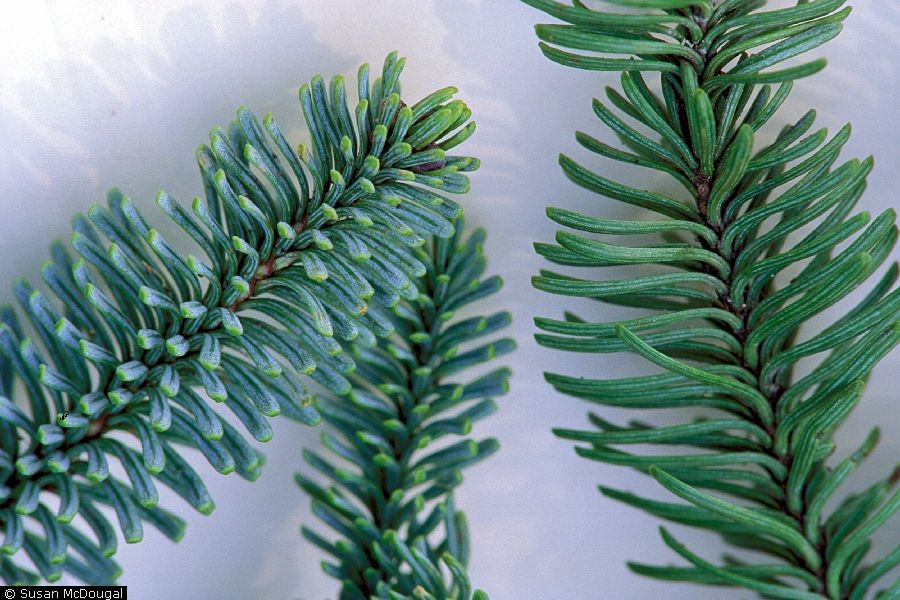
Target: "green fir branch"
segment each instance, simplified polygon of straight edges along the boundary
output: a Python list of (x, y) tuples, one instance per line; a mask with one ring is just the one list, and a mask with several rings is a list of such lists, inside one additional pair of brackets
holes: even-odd
[[(837, 161), (850, 126), (830, 136), (824, 128), (813, 132), (814, 110), (766, 143), (760, 132), (787, 98), (795, 80), (823, 69), (823, 59), (798, 63), (792, 60), (836, 37), (850, 11), (843, 0), (811, 0), (765, 12), (765, 0), (606, 0), (622, 13), (594, 10), (577, 0), (570, 7), (551, 0), (523, 0), (565, 23), (536, 26), (541, 50), (551, 60), (573, 68), (621, 72), (621, 92), (607, 87), (607, 100), (593, 100), (594, 113), (620, 138), (623, 150), (578, 133), (580, 145), (602, 157), (667, 173), (684, 189), (680, 194), (659, 194), (617, 183), (562, 155), (559, 164), (577, 185), (655, 215), (646, 220), (621, 221), (549, 208), (550, 218), (573, 231), (558, 231), (555, 244), (536, 244), (537, 251), (552, 262), (567, 266), (644, 265), (640, 277), (618, 280), (579, 278), (547, 270), (532, 280), (539, 290), (654, 311), (651, 315), (614, 323), (593, 323), (567, 313), (564, 320), (537, 318), (539, 344), (570, 352), (634, 352), (663, 369), (658, 375), (612, 379), (547, 374), (547, 380), (561, 392), (602, 405), (648, 409), (700, 407), (719, 414), (661, 428), (639, 421), (621, 427), (592, 414), (593, 431), (557, 430), (559, 436), (579, 442), (578, 455), (647, 472), (682, 502), (659, 502), (603, 486), (602, 493), (662, 518), (716, 532), (733, 546), (769, 555), (756, 565), (727, 556), (720, 566), (707, 561), (663, 529), (663, 540), (691, 566), (630, 565), (635, 572), (665, 580), (743, 587), (767, 598), (896, 599), (900, 581), (878, 588), (900, 561), (900, 548), (883, 557), (868, 557), (872, 537), (899, 509), (898, 469), (864, 491), (832, 503), (844, 481), (876, 445), (877, 429), (853, 452), (832, 463), (833, 433), (859, 401), (872, 368), (900, 341), (900, 290), (896, 289), (897, 264), (884, 268), (898, 236), (893, 209), (876, 216), (853, 212), (873, 165), (872, 159)], [(810, 320), (846, 298), (872, 277), (878, 277), (860, 302), (826, 326), (809, 327)], [(637, 443), (690, 448), (686, 452), (654, 454), (629, 451)], [(618, 244), (622, 236), (656, 234), (659, 243)], [(807, 375), (795, 374), (797, 361), (813, 356), (819, 361)]]
[[(14, 285), (21, 311), (0, 307), (0, 526), (3, 532), (0, 578), (13, 585), (58, 580), (64, 571), (89, 583), (109, 583), (121, 573), (114, 560), (117, 534), (101, 509), (112, 508), (127, 543), (141, 541), (145, 521), (175, 541), (183, 535), (184, 520), (158, 506), (158, 482), (170, 488), (201, 513), (209, 514), (215, 505), (200, 476), (182, 456), (184, 448), (197, 448), (217, 471), (258, 478), (263, 456), (212, 406), (225, 405), (258, 442), (273, 436), (266, 418), (282, 413), (312, 426), (321, 419), (305, 380), (307, 376), (340, 398), (350, 393), (355, 363), (347, 348), (375, 347), (377, 338), (394, 333), (392, 307), (420, 298), (419, 278), (427, 269), (411, 251), (433, 236), (452, 237), (461, 206), (442, 194), (468, 191), (466, 172), (477, 168), (478, 160), (449, 153), (475, 130), (465, 103), (453, 99), (455, 88), (443, 88), (409, 107), (400, 97), (399, 77), (406, 60), (389, 54), (380, 77), (371, 82), (367, 65), (358, 70), (359, 102), (350, 109), (342, 76), (301, 86), (299, 98), (312, 143), (291, 147), (271, 114), (260, 122), (243, 106), (228, 129), (215, 128), (196, 154), (207, 196), (184, 207), (163, 191), (156, 199), (160, 208), (193, 241), (196, 255), (180, 255), (140, 213), (133, 201), (114, 189), (106, 206), (96, 205), (73, 219), (72, 250), (56, 242), (40, 273), (53, 295), (45, 295), (22, 280)], [(110, 474), (110, 461), (118, 461), (128, 480)], [(127, 444), (115, 432), (129, 433)]]
[(462, 481), (461, 470), (483, 460), (499, 447), (495, 439), (476, 441), (469, 437), (473, 423), (492, 414), (497, 408), (492, 397), (507, 393), (509, 369), (496, 368), (459, 383), (457, 374), (483, 365), (516, 347), (512, 339), (490, 337), (510, 324), (510, 313), (453, 318), (459, 310), (468, 314), (468, 305), (496, 293), (501, 285), (500, 277), (481, 278), (486, 267), (482, 249), (485, 233), (480, 229), (463, 238), (460, 218), (453, 238), (435, 238), (409, 254), (425, 266), (416, 283), (420, 295), (397, 305), (393, 312), (394, 336), (379, 339), (377, 347), (354, 346), (355, 371), (349, 401), (328, 399), (318, 403), (324, 419), (336, 433), (322, 433), (323, 443), (338, 463), (307, 449), (304, 457), (310, 468), (331, 481), (325, 488), (306, 475), (297, 475), (298, 483), (313, 499), (313, 513), (342, 538), (333, 542), (304, 526), (304, 536), (330, 556), (322, 568), (342, 583), (341, 600), (395, 599), (487, 600), (481, 591), (473, 594), (464, 568), (469, 556), (468, 532), (463, 514), (455, 509), (452, 492)]

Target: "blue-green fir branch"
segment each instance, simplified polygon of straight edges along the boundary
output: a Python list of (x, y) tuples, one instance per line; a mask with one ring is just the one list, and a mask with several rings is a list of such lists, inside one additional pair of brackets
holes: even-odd
[[(379, 339), (376, 347), (353, 346), (357, 370), (350, 377), (353, 388), (348, 399), (327, 398), (318, 402), (323, 418), (333, 431), (321, 434), (330, 458), (308, 449), (304, 456), (310, 470), (321, 476), (297, 475), (298, 484), (313, 498), (313, 513), (341, 537), (336, 542), (306, 526), (302, 534), (329, 556), (322, 568), (341, 582), (341, 600), (397, 599), (486, 600), (482, 592), (472, 592), (465, 570), (469, 555), (468, 529), (462, 512), (455, 510), (452, 493), (462, 480), (461, 471), (491, 455), (498, 447), (495, 439), (476, 440), (469, 437), (473, 424), (497, 410), (493, 398), (507, 392), (509, 369), (497, 366), (464, 378), (461, 372), (480, 367), (515, 348), (512, 339), (495, 337), (510, 321), (509, 313), (455, 317), (457, 312), (469, 315), (469, 304), (490, 296), (501, 287), (500, 277), (482, 278), (486, 263), (482, 250), (485, 233), (479, 229), (464, 237), (460, 218), (452, 238), (433, 237), (426, 246), (410, 250), (407, 257), (423, 265), (416, 278), (417, 297), (400, 301), (390, 315), (395, 334)], [(325, 487), (315, 480), (323, 476), (329, 481)]]
[[(635, 572), (665, 580), (743, 587), (767, 598), (882, 600), (900, 597), (900, 581), (885, 582), (900, 562), (900, 548), (883, 557), (869, 557), (872, 537), (899, 509), (898, 469), (862, 492), (839, 497), (840, 487), (877, 443), (878, 428), (853, 452), (835, 457), (834, 432), (859, 401), (872, 368), (900, 341), (898, 267), (888, 261), (898, 236), (893, 209), (877, 215), (854, 211), (873, 165), (872, 159), (839, 161), (840, 150), (849, 138), (849, 125), (832, 135), (814, 127), (814, 110), (770, 137), (767, 125), (787, 98), (795, 80), (823, 69), (824, 60), (803, 60), (802, 55), (836, 37), (850, 11), (843, 0), (802, 0), (786, 8), (767, 10), (765, 0), (607, 0), (594, 9), (577, 0), (568, 6), (551, 0), (523, 0), (564, 23), (537, 25), (541, 51), (552, 61), (579, 69), (621, 72), (621, 89), (606, 88), (606, 99), (593, 99), (594, 114), (620, 138), (618, 149), (579, 132), (580, 145), (601, 157), (666, 173), (678, 184), (676, 193), (656, 193), (617, 183), (566, 156), (559, 157), (564, 173), (579, 186), (635, 207), (648, 218), (623, 221), (549, 207), (547, 216), (569, 229), (557, 233), (556, 244), (536, 243), (537, 253), (564, 267), (642, 265), (640, 277), (613, 280), (545, 271), (533, 279), (535, 287), (554, 294), (585, 297), (653, 312), (622, 322), (594, 323), (567, 312), (564, 319), (536, 318), (538, 343), (554, 349), (581, 352), (633, 352), (662, 368), (658, 374), (616, 379), (547, 374), (546, 379), (561, 392), (601, 405), (640, 409), (699, 408), (715, 412), (691, 422), (659, 427), (641, 420), (620, 426), (592, 413), (593, 430), (556, 430), (561, 437), (579, 442), (578, 455), (647, 472), (682, 501), (656, 501), (604, 486), (601, 493), (662, 518), (716, 532), (732, 545), (768, 555), (758, 563), (730, 557), (715, 565), (662, 529), (663, 541), (690, 566), (629, 565)], [(874, 279), (853, 308), (823, 327), (808, 322)], [(674, 454), (631, 450), (637, 443), (673, 446)], [(627, 236), (656, 234), (658, 242), (621, 243)], [(819, 361), (805, 374), (794, 373), (798, 362), (812, 357)]]
[[(105, 206), (96, 205), (73, 219), (72, 248), (56, 242), (40, 273), (51, 295), (18, 280), (14, 291), (21, 310), (0, 307), (0, 528), (3, 532), (0, 579), (17, 584), (59, 579), (64, 571), (91, 584), (113, 581), (121, 570), (112, 559), (118, 537), (103, 512), (111, 508), (127, 543), (140, 541), (147, 522), (175, 541), (183, 535), (183, 519), (158, 506), (157, 484), (168, 486), (202, 514), (215, 506), (200, 476), (182, 456), (184, 448), (197, 448), (217, 471), (256, 479), (263, 457), (237, 429), (221, 418), (217, 403), (231, 411), (257, 442), (273, 436), (266, 418), (282, 414), (312, 425), (321, 419), (305, 381), (307, 376), (339, 397), (348, 395), (355, 363), (348, 346), (373, 347), (378, 337), (393, 333), (392, 307), (419, 297), (419, 277), (426, 267), (410, 251), (432, 236), (451, 237), (461, 207), (445, 195), (468, 191), (467, 172), (477, 168), (478, 160), (449, 153), (475, 130), (467, 107), (446, 87), (409, 106), (400, 97), (399, 77), (405, 61), (392, 52), (374, 82), (366, 65), (358, 73), (359, 101), (351, 109), (342, 77), (316, 78), (300, 88), (299, 99), (312, 142), (291, 146), (271, 113), (260, 122), (245, 106), (227, 129), (216, 127), (196, 153), (206, 195), (184, 206), (163, 191), (155, 200), (194, 245), (193, 254), (181, 254), (138, 210), (135, 202), (114, 189)], [(109, 473), (117, 461), (128, 479)]]

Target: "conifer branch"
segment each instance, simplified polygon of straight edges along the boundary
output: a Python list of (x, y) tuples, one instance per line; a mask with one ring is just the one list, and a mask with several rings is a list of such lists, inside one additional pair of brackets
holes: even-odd
[[(40, 273), (56, 300), (20, 281), (14, 287), (22, 312), (0, 308), (0, 526), (4, 530), (0, 578), (12, 584), (59, 580), (64, 570), (89, 583), (105, 583), (117, 578), (116, 533), (98, 507), (112, 507), (127, 542), (141, 541), (146, 521), (175, 541), (183, 535), (184, 521), (158, 506), (157, 481), (171, 488), (202, 514), (212, 512), (214, 504), (201, 478), (182, 456), (182, 447), (198, 448), (217, 471), (254, 479), (260, 474), (261, 454), (211, 406), (224, 403), (257, 441), (266, 442), (273, 433), (265, 418), (283, 414), (311, 425), (321, 419), (303, 378), (308, 376), (337, 396), (347, 396), (355, 363), (345, 349), (350, 342), (361, 349), (394, 332), (390, 308), (419, 296), (416, 280), (426, 268), (404, 248), (421, 246), (427, 236), (452, 237), (461, 206), (437, 192), (464, 193), (478, 160), (448, 153), (474, 131), (469, 109), (447, 87), (408, 107), (400, 98), (399, 77), (405, 61), (389, 54), (380, 77), (370, 83), (368, 66), (359, 69), (359, 102), (351, 114), (342, 76), (326, 85), (320, 76), (301, 88), (298, 97), (313, 142), (293, 149), (270, 114), (261, 123), (243, 106), (228, 129), (215, 128), (197, 154), (206, 194), (186, 209), (163, 191), (156, 203), (191, 239), (200, 253), (183, 258), (118, 190), (110, 191), (107, 207), (97, 205), (73, 220), (75, 257), (62, 243), (55, 243)], [(119, 462), (129, 481), (110, 475), (110, 458)], [(131, 434), (126, 443), (115, 432)], [(25, 565), (25, 554), (38, 572)]]
[[(496, 292), (502, 283), (499, 277), (481, 278), (486, 265), (482, 250), (485, 233), (480, 229), (463, 239), (461, 218), (451, 239), (433, 238), (426, 248), (417, 249), (413, 256), (427, 267), (416, 284), (421, 293), (416, 299), (402, 302), (394, 310), (395, 335), (381, 339), (375, 348), (355, 347), (354, 356), (358, 367), (352, 378), (351, 402), (330, 400), (319, 403), (325, 421), (337, 434), (322, 433), (323, 444), (342, 462), (337, 464), (308, 449), (304, 456), (309, 466), (332, 481), (327, 489), (303, 474), (297, 477), (299, 485), (313, 498), (313, 512), (344, 539), (332, 543), (305, 526), (304, 535), (338, 562), (323, 562), (324, 570), (342, 582), (341, 600), (354, 600), (414, 598), (442, 600), (487, 600), (481, 592), (473, 594), (464, 568), (468, 560), (468, 535), (464, 516), (454, 508), (452, 492), (462, 481), (461, 470), (491, 455), (498, 447), (495, 439), (477, 441), (467, 437), (474, 423), (497, 410), (492, 397), (506, 393), (509, 369), (497, 368), (464, 383), (456, 382), (457, 374), (511, 351), (515, 345), (509, 338), (480, 341), (509, 325), (509, 312), (454, 320), (454, 313)], [(450, 573), (449, 582), (440, 570), (442, 563)]]
[[(619, 136), (625, 150), (614, 148), (580, 132), (576, 138), (588, 150), (610, 159), (665, 172), (683, 187), (689, 201), (618, 184), (561, 155), (560, 163), (566, 175), (581, 187), (659, 215), (652, 220), (617, 221), (550, 207), (549, 218), (576, 231), (609, 236), (657, 234), (661, 243), (628, 247), (561, 230), (554, 244), (536, 244), (537, 253), (566, 266), (659, 265), (654, 274), (617, 281), (583, 279), (545, 270), (533, 280), (536, 287), (552, 293), (595, 298), (613, 304), (657, 311), (654, 315), (613, 323), (590, 323), (567, 312), (565, 320), (536, 318), (541, 345), (572, 352), (633, 352), (664, 369), (659, 375), (601, 380), (547, 373), (547, 380), (559, 391), (600, 404), (643, 409), (697, 407), (719, 414), (664, 428), (636, 421), (622, 427), (592, 414), (593, 431), (557, 430), (559, 436), (588, 445), (575, 448), (580, 456), (645, 471), (685, 503), (659, 502), (603, 486), (606, 495), (672, 521), (713, 530), (734, 546), (768, 554), (772, 562), (752, 564), (730, 557), (715, 566), (662, 530), (665, 543), (693, 566), (672, 568), (631, 563), (633, 571), (667, 580), (744, 587), (768, 598), (885, 599), (900, 593), (900, 580), (876, 593), (874, 586), (898, 564), (898, 551), (864, 564), (874, 534), (900, 507), (897, 471), (829, 511), (829, 501), (856, 465), (871, 452), (878, 438), (877, 427), (856, 452), (831, 465), (834, 432), (860, 399), (872, 367), (900, 341), (900, 290), (896, 290), (897, 264), (888, 267), (862, 301), (829, 326), (801, 335), (801, 327), (863, 284), (887, 261), (898, 237), (894, 211), (852, 214), (873, 165), (872, 158), (836, 163), (850, 126), (829, 138), (824, 129), (808, 134), (816, 117), (813, 110), (761, 148), (758, 133), (788, 97), (794, 81), (824, 68), (823, 59), (785, 67), (782, 63), (834, 39), (850, 11), (843, 0), (804, 0), (789, 8), (761, 12), (765, 0), (607, 0), (607, 4), (648, 10), (620, 15), (547, 0), (523, 1), (567, 23), (536, 26), (542, 52), (556, 63), (589, 70), (621, 71), (622, 93), (607, 87), (608, 104), (594, 99), (594, 113)], [(632, 453), (616, 447), (633, 444), (688, 446), (696, 451), (673, 455)], [(796, 376), (793, 369), (800, 359), (825, 354), (809, 375)], [(657, 86), (646, 80), (644, 73), (658, 74)]]

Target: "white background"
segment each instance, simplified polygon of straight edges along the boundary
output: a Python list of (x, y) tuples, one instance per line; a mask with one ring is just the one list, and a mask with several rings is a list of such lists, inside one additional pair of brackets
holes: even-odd
[[(676, 559), (657, 536), (657, 520), (598, 495), (595, 484), (602, 482), (666, 499), (666, 495), (642, 475), (577, 459), (569, 443), (553, 438), (550, 426), (581, 426), (588, 406), (552, 391), (541, 379), (542, 370), (592, 375), (649, 372), (646, 366), (630, 356), (570, 356), (539, 349), (531, 342), (533, 314), (556, 316), (577, 303), (533, 291), (528, 278), (543, 266), (530, 247), (534, 240), (551, 241), (555, 228), (542, 214), (547, 203), (625, 217), (625, 208), (575, 188), (560, 174), (555, 157), (562, 150), (613, 177), (649, 188), (665, 184), (660, 179), (593, 158), (577, 148), (572, 135), (577, 128), (609, 140), (589, 104), (616, 76), (576, 71), (547, 62), (537, 49), (531, 25), (546, 18), (518, 2), (493, 0), (354, 2), (350, 0), (207, 2), (3, 2), (0, 34), (0, 282), (25, 274), (34, 284), (51, 239), (68, 237), (70, 215), (104, 199), (107, 188), (118, 185), (154, 218), (153, 196), (163, 188), (184, 202), (201, 191), (192, 153), (212, 125), (228, 123), (238, 105), (246, 102), (259, 116), (271, 109), (300, 141), (296, 88), (315, 74), (342, 73), (354, 82), (357, 64), (368, 61), (378, 70), (385, 54), (395, 48), (410, 59), (402, 81), (407, 102), (448, 84), (457, 85), (474, 112), (480, 130), (464, 149), (484, 161), (465, 203), (470, 222), (489, 227), (488, 253), (492, 271), (504, 274), (507, 285), (495, 304), (512, 309), (520, 350), (509, 359), (515, 370), (512, 392), (501, 401), (499, 413), (475, 432), (501, 438), (502, 453), (469, 472), (457, 502), (467, 510), (474, 539), (472, 578), (496, 600), (749, 598), (746, 592), (665, 584), (633, 576), (624, 565), (625, 558), (661, 563)], [(120, 547), (119, 558), (132, 599), (332, 599), (337, 586), (318, 569), (321, 556), (299, 537), (299, 524), (311, 521), (307, 500), (293, 482), (302, 447), (316, 444), (319, 432), (276, 418), (276, 438), (264, 447), (269, 463), (255, 485), (200, 465), (218, 505), (212, 516), (202, 517), (168, 493), (163, 504), (189, 517), (187, 536), (175, 546), (149, 527), (142, 544)], [(831, 64), (825, 72), (799, 83), (768, 134), (812, 106), (819, 108), (819, 123), (835, 132), (846, 120), (855, 123), (846, 156), (876, 155), (877, 165), (862, 206), (876, 214), (895, 203), (900, 160), (897, 104), (900, 12), (895, 2), (856, 0), (844, 34), (826, 48)], [(887, 438), (852, 483), (857, 488), (891, 471), (898, 456), (896, 373), (900, 356), (897, 352), (877, 369), (862, 403), (838, 436), (843, 452), (858, 442), (873, 423), (881, 424)], [(718, 558), (720, 546), (710, 534), (672, 528), (710, 559)], [(881, 551), (900, 537), (897, 519), (879, 534)], [(619, 313), (598, 305), (588, 305), (595, 320), (615, 319)], [(0, 303), (14, 301), (8, 283), (0, 287)], [(625, 413), (608, 410), (604, 414), (624, 423)]]

